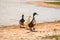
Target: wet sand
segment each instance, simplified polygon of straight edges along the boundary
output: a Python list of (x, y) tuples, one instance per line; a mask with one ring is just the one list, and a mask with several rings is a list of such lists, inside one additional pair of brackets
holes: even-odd
[(38, 1), (34, 2), (26, 2), (26, 4), (31, 4), (35, 5), (40, 6), (51, 8), (60, 8), (60, 5), (54, 4), (50, 4), (43, 2)]
[[(46, 39), (43, 38), (43, 37), (51, 35), (60, 35), (60, 21), (56, 22), (50, 22), (40, 23), (35, 26), (36, 32), (32, 32), (29, 30), (22, 28), (21, 28), (17, 25), (8, 26), (0, 27), (0, 40), (55, 40), (55, 38), (51, 39), (50, 38)], [(58, 39), (60, 40), (60, 36)]]

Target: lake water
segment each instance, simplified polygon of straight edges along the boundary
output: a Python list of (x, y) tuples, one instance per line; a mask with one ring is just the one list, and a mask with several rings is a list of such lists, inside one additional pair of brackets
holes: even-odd
[[(26, 20), (28, 16), (32, 16), (34, 12), (38, 13), (39, 14), (34, 17), (36, 17), (36, 21), (39, 23), (45, 22), (49, 22), (57, 20), (60, 20), (60, 7), (59, 9), (55, 8), (49, 8), (40, 6), (32, 5), (21, 3), (18, 1), (19, 2), (10, 1), (6, 0), (8, 1), (4, 1), (0, 0), (0, 26), (5, 25), (5, 26), (8, 25), (18, 25), (19, 23), (19, 19), (21, 19), (21, 15), (24, 14), (24, 19)], [(31, 17), (31, 19), (32, 19), (32, 18)]]

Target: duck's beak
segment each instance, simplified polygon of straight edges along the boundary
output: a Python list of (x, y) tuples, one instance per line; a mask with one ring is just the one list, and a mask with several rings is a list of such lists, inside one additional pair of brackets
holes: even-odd
[(37, 15), (38, 15), (38, 14), (37, 13)]

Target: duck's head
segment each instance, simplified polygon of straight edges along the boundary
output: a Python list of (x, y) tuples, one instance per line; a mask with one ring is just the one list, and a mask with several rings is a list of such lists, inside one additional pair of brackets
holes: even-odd
[(22, 14), (22, 17), (24, 17), (24, 14)]
[(38, 15), (35, 11), (33, 14), (33, 16)]
[(24, 14), (22, 14), (22, 19), (24, 16)]

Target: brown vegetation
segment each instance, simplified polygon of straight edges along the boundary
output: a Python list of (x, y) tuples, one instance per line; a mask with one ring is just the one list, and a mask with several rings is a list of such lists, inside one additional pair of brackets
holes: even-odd
[(26, 2), (26, 4), (30, 4), (40, 6), (52, 8), (60, 8), (60, 5), (53, 4), (49, 4), (44, 2), (37, 1), (35, 2)]

